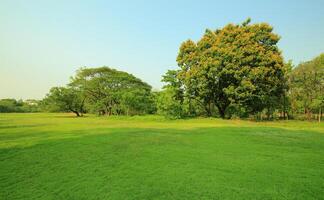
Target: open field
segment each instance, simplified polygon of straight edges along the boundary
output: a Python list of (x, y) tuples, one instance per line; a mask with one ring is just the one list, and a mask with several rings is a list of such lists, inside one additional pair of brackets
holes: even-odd
[(304, 199), (324, 199), (324, 124), (297, 121), (281, 122), (256, 122), (213, 119), (167, 120), (157, 116), (129, 117), (91, 117), (76, 118), (68, 114), (0, 114), (0, 199), (133, 199)]

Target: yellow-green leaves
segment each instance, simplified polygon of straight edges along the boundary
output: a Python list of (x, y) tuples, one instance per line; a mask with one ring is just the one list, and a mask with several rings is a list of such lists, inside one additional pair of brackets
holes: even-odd
[[(227, 107), (231, 104), (239, 104), (247, 107), (252, 113), (261, 110), (265, 107), (269, 106), (268, 102), (263, 100), (268, 97), (279, 97), (282, 93), (282, 82), (284, 73), (283, 64), (283, 60), (281, 53), (276, 45), (280, 38), (278, 35), (273, 33), (273, 28), (269, 25), (265, 23), (255, 24), (250, 24), (251, 19), (247, 19), (242, 25), (229, 24), (222, 28), (215, 31), (207, 29), (201, 39), (196, 43), (190, 40), (188, 40), (181, 45), (177, 59), (178, 64), (181, 69), (178, 78), (182, 80), (188, 95), (200, 99), (207, 105), (211, 104), (218, 108), (221, 117), (225, 117)], [(259, 106), (253, 106), (258, 102)]]

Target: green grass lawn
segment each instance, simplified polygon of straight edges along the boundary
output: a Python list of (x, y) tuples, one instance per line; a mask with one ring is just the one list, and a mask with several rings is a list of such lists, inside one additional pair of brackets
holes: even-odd
[(73, 199), (77, 200), (88, 199), (229, 199), (324, 199), (324, 123), (294, 121), (284, 122), (256, 122), (213, 119), (167, 120), (157, 116), (129, 117), (91, 117), (76, 118), (68, 114), (0, 114), (0, 200), (31, 199)]

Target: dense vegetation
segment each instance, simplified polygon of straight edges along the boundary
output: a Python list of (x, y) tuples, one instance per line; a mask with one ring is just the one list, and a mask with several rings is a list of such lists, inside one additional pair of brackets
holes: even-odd
[(0, 114), (0, 199), (143, 199), (301, 199), (322, 199), (324, 184), (324, 124), (298, 121), (258, 122), (206, 118), (182, 120), (169, 120), (156, 116), (115, 117), (105, 118), (91, 116), (76, 118), (69, 114), (52, 114)]
[(297, 116), (305, 111), (310, 120), (312, 113), (317, 113), (320, 121), (324, 104), (323, 92), (324, 84), (324, 54), (307, 63), (302, 63), (294, 69), (291, 62), (284, 63), (281, 53), (276, 44), (280, 37), (272, 32), (273, 28), (266, 23), (249, 25), (250, 19), (243, 23), (238, 25), (230, 24), (221, 29), (215, 31), (207, 30), (201, 39), (197, 43), (189, 40), (181, 45), (177, 60), (180, 69), (168, 71), (162, 80), (167, 83), (162, 94), (163, 100), (157, 101), (162, 105), (158, 107), (162, 114), (179, 118), (186, 116), (197, 116), (201, 115), (212, 116), (219, 116), (223, 118), (242, 117), (253, 116), (262, 120), (264, 116), (268, 119), (280, 117), (286, 119)]
[(286, 119), (301, 118), (321, 120), (324, 107), (324, 53), (310, 61), (302, 63), (295, 67), (289, 62), (285, 62), (277, 45), (280, 38), (269, 24), (264, 23), (256, 24), (250, 24), (250, 19), (240, 24), (229, 24), (218, 30), (207, 30), (200, 40), (196, 42), (188, 40), (181, 44), (177, 60), (179, 69), (167, 71), (162, 80), (165, 84), (162, 90), (153, 92), (151, 86), (131, 74), (107, 67), (91, 68), (80, 68), (65, 87), (53, 87), (42, 101), (31, 104), (27, 102), (6, 99), (0, 101), (0, 112), (35, 112), (39, 111), (62, 112), (74, 112), (78, 117), (86, 113), (94, 113), (98, 115), (136, 115), (157, 113), (170, 118), (180, 118), (202, 116), (228, 118), (242, 118), (253, 117), (257, 119), (273, 119), (277, 118)]

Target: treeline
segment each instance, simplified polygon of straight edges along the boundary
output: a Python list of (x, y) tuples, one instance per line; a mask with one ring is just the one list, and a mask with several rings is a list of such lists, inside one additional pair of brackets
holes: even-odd
[(323, 114), (324, 106), (324, 54), (321, 55), (312, 60), (308, 62), (302, 63), (292, 70), (289, 74), (289, 79), (288, 81), (289, 89), (287, 93), (288, 101), (287, 99), (288, 104), (287, 113), (291, 115), (292, 117), (300, 115), (304, 115), (305, 118), (310, 119), (308, 120), (317, 118), (321, 120)]
[(219, 116), (223, 118), (242, 118), (253, 117), (257, 119), (268, 119), (280, 118), (284, 119), (303, 118), (321, 120), (324, 104), (324, 53), (313, 60), (294, 67), (291, 62), (285, 63), (277, 44), (280, 38), (277, 34), (273, 33), (273, 28), (266, 23), (256, 24), (250, 24), (250, 19), (240, 24), (230, 24), (221, 29), (215, 30), (207, 30), (201, 39), (197, 42), (190, 40), (183, 42), (180, 48), (177, 60), (179, 68), (175, 70), (170, 70), (162, 77), (166, 85), (157, 100), (158, 111), (165, 115), (180, 118), (188, 116)]
[(23, 101), (24, 100), (8, 99), (0, 99), (0, 113), (15, 113), (34, 112), (38, 112), (42, 111), (40, 104), (41, 104), (41, 101), (31, 99)]
[(170, 118), (181, 118), (201, 116), (228, 118), (236, 118), (275, 119), (316, 119), (321, 120), (324, 107), (324, 53), (310, 61), (302, 63), (297, 66), (293, 66), (292, 62), (285, 62), (277, 44), (280, 38), (269, 24), (264, 23), (256, 24), (250, 24), (250, 18), (241, 24), (229, 24), (219, 30), (207, 30), (200, 40), (196, 42), (188, 40), (181, 44), (177, 58), (178, 69), (168, 71), (161, 79), (166, 84), (161, 91), (153, 91), (151, 86), (131, 74), (107, 67), (91, 68), (80, 68), (65, 87), (53, 87), (42, 101), (37, 103), (38, 107), (37, 111), (56, 112), (74, 112), (78, 117), (86, 113), (94, 113), (98, 115), (125, 115), (160, 114)]
[[(207, 116), (227, 118), (252, 118), (260, 120), (285, 119), (319, 120), (323, 119), (324, 101), (324, 53), (310, 61), (302, 63), (297, 66), (293, 66), (291, 62), (284, 64), (284, 74), (277, 86), (281, 85), (282, 88), (276, 93), (267, 93), (265, 92), (261, 95), (251, 93), (251, 98), (247, 94), (239, 96), (246, 99), (244, 104), (233, 98), (229, 100), (223, 99), (219, 102), (203, 100), (201, 95), (194, 96), (198, 93), (190, 94), (191, 88), (185, 86), (179, 77), (181, 70), (170, 70), (164, 75), (162, 80), (167, 83), (163, 90), (159, 94), (157, 100), (157, 109), (159, 113), (172, 118), (179, 118), (201, 116)], [(223, 103), (225, 106), (227, 101), (230, 101), (229, 105), (225, 108), (223, 114), (220, 110), (223, 108), (217, 106), (216, 103)], [(207, 86), (204, 94), (211, 90)], [(248, 105), (249, 98), (255, 99)], [(194, 85), (192, 90), (196, 90), (198, 86)], [(249, 87), (253, 87), (257, 88), (258, 86), (249, 85)], [(235, 90), (231, 84), (230, 88)], [(276, 89), (272, 86), (270, 90)], [(242, 90), (242, 86), (240, 86), (239, 90)]]

